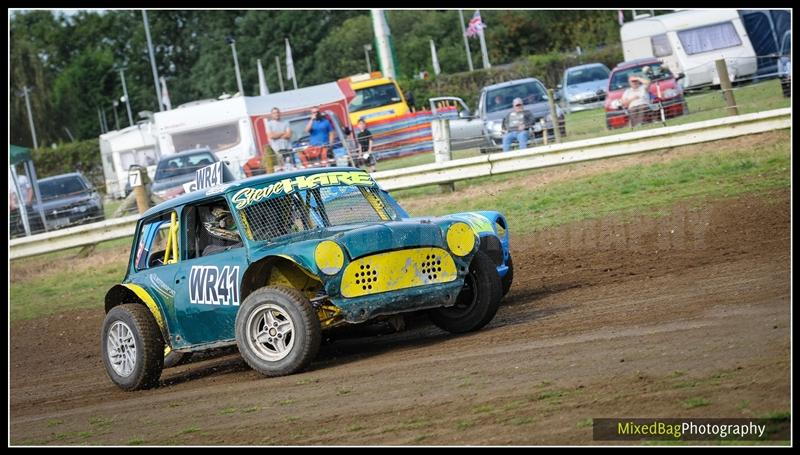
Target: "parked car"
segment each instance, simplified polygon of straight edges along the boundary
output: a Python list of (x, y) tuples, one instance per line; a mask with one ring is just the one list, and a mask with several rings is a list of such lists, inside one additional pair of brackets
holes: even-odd
[(571, 67), (564, 71), (561, 83), (557, 87), (561, 93), (560, 98), (564, 109), (567, 113), (599, 108), (603, 106), (606, 95), (610, 71), (603, 63), (593, 63)]
[[(483, 87), (479, 96), (478, 107), (474, 116), (463, 101), (456, 97), (443, 97), (430, 99), (432, 110), (436, 116), (435, 103), (453, 101), (461, 106), (458, 117), (450, 121), (451, 142), (463, 144), (479, 144), (483, 153), (502, 147), (502, 120), (512, 109), (512, 103), (515, 98), (521, 98), (525, 105), (525, 109), (533, 113), (535, 121), (531, 136), (531, 143), (543, 142), (543, 129), (540, 121), (544, 118), (544, 126), (550, 139), (556, 138), (549, 109), (549, 100), (545, 86), (537, 78), (524, 78)], [(557, 123), (562, 137), (566, 136), (564, 112), (560, 107), (556, 106)]]
[(493, 211), (459, 213), (438, 217), (411, 218), (364, 170), (350, 168), (312, 169), (254, 177), (187, 194), (150, 208), (137, 223), (129, 262), (122, 283), (113, 286), (105, 295), (105, 317), (100, 338), (103, 365), (111, 381), (126, 391), (157, 386), (167, 357), (173, 353), (185, 354), (236, 345), (246, 363), (263, 376), (283, 376), (304, 370), (315, 358), (322, 340), (332, 328), (363, 325), (402, 317), (407, 312), (425, 312), (439, 328), (452, 333), (474, 332), (491, 322), (511, 285), (513, 267), (509, 253), (509, 227), (503, 214)]
[(218, 157), (208, 148), (201, 148), (184, 151), (164, 157), (158, 162), (151, 188), (152, 193), (162, 199), (167, 200), (185, 193), (184, 184), (195, 181), (195, 172), (199, 169), (219, 161)]
[[(105, 220), (103, 201), (100, 194), (88, 179), (78, 172), (44, 178), (37, 181), (42, 200), (41, 204), (48, 230), (55, 230), (72, 226)], [(38, 212), (39, 204), (34, 202), (27, 210), (29, 225), (32, 233), (39, 233), (45, 230)], [(18, 208), (10, 215), (12, 236), (24, 235), (24, 229)]]
[(677, 117), (688, 113), (688, 106), (685, 100), (683, 90), (678, 82), (684, 75), (674, 75), (659, 59), (651, 58), (644, 58), (621, 63), (614, 68), (609, 78), (605, 107), (606, 115), (606, 125), (608, 129), (624, 127), (629, 125), (630, 119), (627, 111), (621, 104), (620, 99), (625, 91), (629, 86), (628, 77), (633, 74), (641, 74), (650, 79), (649, 91), (650, 101), (650, 112), (645, 117), (644, 122), (661, 121), (665, 119)]

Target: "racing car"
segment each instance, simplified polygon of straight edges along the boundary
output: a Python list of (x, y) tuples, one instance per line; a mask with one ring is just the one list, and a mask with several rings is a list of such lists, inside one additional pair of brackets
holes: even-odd
[(434, 325), (454, 334), (479, 330), (492, 320), (513, 279), (513, 265), (508, 250), (509, 232), (506, 220), (499, 212), (468, 212), (439, 217), (413, 218), (365, 172), (356, 168), (328, 168), (262, 175), (194, 191), (152, 207), (138, 220), (125, 277), (106, 293), (100, 343), (105, 370), (113, 383), (127, 391), (157, 386), (163, 369), (196, 352), (236, 345), (246, 363), (264, 376), (282, 376), (305, 370), (316, 356), (325, 332), (338, 327), (368, 323), (412, 312), (427, 312)]

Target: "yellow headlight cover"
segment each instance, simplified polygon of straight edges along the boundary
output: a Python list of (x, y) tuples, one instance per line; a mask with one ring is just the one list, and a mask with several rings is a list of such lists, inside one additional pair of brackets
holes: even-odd
[(325, 275), (334, 275), (340, 271), (344, 262), (344, 253), (341, 248), (335, 241), (325, 240), (318, 245), (315, 250), (315, 260), (318, 267)]
[(475, 245), (475, 234), (471, 227), (465, 223), (461, 222), (457, 222), (450, 226), (446, 235), (447, 244), (452, 253), (458, 256), (464, 256), (470, 253), (473, 249)]

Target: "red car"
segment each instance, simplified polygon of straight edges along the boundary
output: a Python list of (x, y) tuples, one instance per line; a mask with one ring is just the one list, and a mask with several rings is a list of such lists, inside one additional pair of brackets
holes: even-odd
[(655, 58), (644, 58), (621, 63), (613, 69), (609, 78), (605, 106), (607, 128), (611, 129), (629, 126), (630, 122), (627, 110), (623, 108), (620, 99), (629, 87), (628, 77), (633, 74), (643, 75), (650, 80), (649, 90), (650, 98), (650, 111), (645, 115), (644, 122), (662, 121), (661, 111), (663, 108), (664, 119), (680, 116), (688, 113), (688, 107), (685, 100), (683, 90), (677, 81), (683, 77), (682, 73), (676, 77), (661, 61)]

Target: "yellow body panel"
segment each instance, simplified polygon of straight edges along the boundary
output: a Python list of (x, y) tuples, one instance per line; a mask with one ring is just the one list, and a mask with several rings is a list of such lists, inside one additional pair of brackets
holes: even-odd
[(451, 282), (457, 278), (457, 270), (454, 260), (448, 252), (440, 248), (430, 247), (425, 247), (388, 252), (369, 256), (351, 262), (346, 268), (342, 277), (341, 292), (344, 297), (351, 298), (431, 284)]
[(134, 292), (146, 305), (155, 319), (162, 333), (166, 333), (164, 319), (158, 307), (150, 295), (139, 285), (127, 283), (122, 285)]

